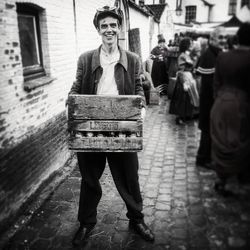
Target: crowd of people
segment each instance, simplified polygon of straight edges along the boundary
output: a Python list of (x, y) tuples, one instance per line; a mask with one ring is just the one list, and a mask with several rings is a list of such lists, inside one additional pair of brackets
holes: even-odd
[(220, 26), (214, 29), (208, 36), (202, 37), (195, 37), (188, 35), (176, 34), (173, 40), (169, 40), (168, 45), (165, 45), (165, 39), (161, 36), (158, 44), (151, 52), (150, 58), (153, 60), (153, 70), (151, 74), (154, 87), (159, 89), (160, 95), (164, 94), (168, 95), (170, 102), (168, 113), (176, 116), (175, 121), (177, 125), (183, 125), (193, 119), (198, 119), (198, 126), (201, 132), (200, 140), (196, 158), (196, 165), (209, 169), (215, 170), (219, 179), (215, 184), (215, 190), (222, 195), (226, 195), (230, 194), (226, 187), (227, 180), (232, 176), (236, 176), (240, 183), (249, 182), (250, 164), (250, 34), (250, 23), (243, 23), (239, 28), (237, 34), (233, 36), (228, 36), (225, 28)]

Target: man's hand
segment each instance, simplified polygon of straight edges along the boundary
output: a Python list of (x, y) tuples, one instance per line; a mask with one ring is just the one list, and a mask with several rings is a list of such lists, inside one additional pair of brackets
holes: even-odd
[(141, 111), (141, 115), (142, 121), (144, 121), (146, 116), (146, 111), (145, 107), (142, 107)]
[(140, 81), (142, 82), (146, 80), (146, 78), (144, 74), (141, 74), (140, 77)]

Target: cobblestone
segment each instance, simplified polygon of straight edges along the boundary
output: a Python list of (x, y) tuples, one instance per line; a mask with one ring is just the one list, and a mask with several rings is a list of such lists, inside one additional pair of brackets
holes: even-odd
[[(197, 127), (197, 121), (191, 121), (183, 126), (175, 126), (174, 117), (167, 112), (169, 101), (162, 98), (159, 106), (152, 106), (148, 107), (144, 128), (144, 151), (139, 153), (140, 168), (139, 173), (144, 206), (145, 220), (155, 232), (156, 238), (155, 243), (149, 243), (144, 241), (132, 231), (128, 229), (128, 221), (126, 215), (126, 208), (115, 187), (108, 166), (101, 179), (103, 195), (98, 208), (98, 222), (90, 239), (81, 249), (94, 250), (116, 249), (131, 250), (145, 249), (156, 250), (246, 250), (250, 249), (250, 185), (240, 186), (233, 180), (229, 184), (229, 188), (236, 192), (234, 197), (224, 198), (215, 193), (213, 186), (217, 175), (212, 171), (195, 167), (195, 158), (199, 141), (200, 132)], [(32, 215), (30, 219), (18, 225), (12, 225), (16, 229), (6, 233), (4, 239), (0, 239), (0, 249), (13, 250), (23, 249), (30, 250), (44, 250), (48, 249), (55, 250), (74, 249), (71, 244), (71, 240), (78, 226), (77, 219), (77, 213), (80, 183), (80, 174), (76, 166), (69, 176), (58, 187), (54, 193), (50, 195), (44, 204), (32, 214), (25, 210), (26, 215)]]

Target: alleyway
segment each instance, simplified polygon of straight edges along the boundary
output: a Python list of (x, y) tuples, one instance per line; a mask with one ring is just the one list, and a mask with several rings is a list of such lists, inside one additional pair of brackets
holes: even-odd
[[(84, 249), (90, 250), (119, 249), (135, 250), (139, 249), (204, 250), (250, 249), (250, 186), (239, 187), (233, 179), (229, 185), (236, 193), (236, 197), (224, 198), (219, 196), (214, 192), (213, 187), (216, 176), (213, 171), (197, 168), (194, 163), (199, 139), (199, 132), (196, 121), (191, 121), (187, 125), (176, 127), (173, 116), (167, 113), (169, 101), (162, 99), (160, 106), (152, 106), (148, 108), (144, 129), (144, 151), (139, 153), (140, 163), (140, 181), (144, 202), (145, 221), (151, 226), (156, 236), (155, 243), (148, 243), (144, 241), (128, 229), (128, 221), (126, 217), (126, 208), (116, 190), (107, 167), (102, 178), (103, 195), (98, 210), (98, 223), (93, 234)], [(80, 181), (80, 176), (77, 166), (73, 171), (33, 216), (29, 223), (23, 227), (9, 240), (9, 244), (5, 245), (5, 249), (24, 249), (41, 250), (50, 249), (55, 250), (74, 249), (70, 242), (78, 226), (77, 220), (77, 211)], [(75, 159), (72, 164), (75, 165)]]

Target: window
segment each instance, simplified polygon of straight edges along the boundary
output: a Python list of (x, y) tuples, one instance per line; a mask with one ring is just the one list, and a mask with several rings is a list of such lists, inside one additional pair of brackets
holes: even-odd
[(236, 12), (237, 0), (229, 0), (229, 6), (228, 15), (232, 15), (236, 14)]
[(161, 4), (165, 4), (166, 1), (164, 0), (160, 0), (159, 3)]
[(186, 10), (185, 23), (188, 24), (191, 22), (196, 21), (196, 6), (186, 6)]
[(43, 65), (41, 45), (40, 29), (39, 22), (39, 12), (41, 9), (33, 5), (27, 4), (19, 4), (18, 2), (17, 6), (18, 24), (20, 43), (22, 59), (24, 80), (28, 80), (45, 75)]
[(245, 5), (249, 7), (247, 8), (250, 8), (250, 0), (242, 0), (241, 3), (241, 7), (244, 7)]
[(144, 6), (145, 2), (144, 4), (144, 0), (139, 0), (139, 6)]

